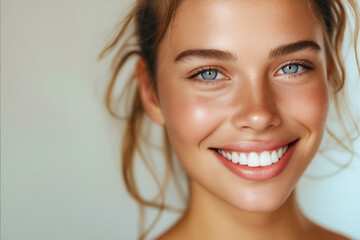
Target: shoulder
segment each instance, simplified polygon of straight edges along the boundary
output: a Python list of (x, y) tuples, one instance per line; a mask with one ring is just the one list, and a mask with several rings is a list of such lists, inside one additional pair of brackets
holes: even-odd
[(311, 239), (322, 240), (322, 239), (327, 240), (329, 239), (334, 240), (347, 240), (351, 239), (343, 235), (322, 227), (316, 224), (312, 230)]
[(155, 239), (158, 240), (179, 240), (188, 239), (183, 237), (185, 237), (183, 233), (175, 231), (168, 231), (164, 233), (160, 236)]
[(171, 227), (161, 235), (156, 238), (156, 240), (181, 240), (185, 239), (189, 240), (194, 239), (194, 237), (189, 230), (189, 229), (184, 223), (183, 219), (181, 219)]
[(189, 239), (186, 233), (184, 232), (178, 231), (178, 229), (176, 228), (172, 228), (165, 232), (161, 235), (156, 238), (156, 240), (178, 240)]
[[(309, 240), (350, 240), (350, 238), (335, 232), (329, 230), (322, 227), (318, 225), (315, 225), (307, 235), (306, 233), (306, 239)], [(180, 229), (176, 227), (170, 229), (157, 238), (157, 240), (174, 240), (193, 239), (197, 239), (199, 238), (194, 238), (194, 236), (188, 232), (187, 231), (183, 231)]]

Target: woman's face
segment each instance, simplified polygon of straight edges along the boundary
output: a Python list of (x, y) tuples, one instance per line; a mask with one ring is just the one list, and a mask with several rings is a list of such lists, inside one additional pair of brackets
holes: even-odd
[(297, 0), (250, 1), (246, 0), (186, 0), (179, 7), (165, 37), (160, 44), (157, 64), (159, 105), (171, 143), (179, 159), (193, 182), (223, 200), (240, 209), (251, 211), (271, 211), (279, 207), (287, 198), (302, 174), (314, 156), (321, 141), (328, 109), (327, 61), (321, 26), (311, 12), (307, 1)]

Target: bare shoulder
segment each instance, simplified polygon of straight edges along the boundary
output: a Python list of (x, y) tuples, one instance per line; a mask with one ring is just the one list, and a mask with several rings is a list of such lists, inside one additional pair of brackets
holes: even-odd
[(184, 225), (184, 223), (182, 219), (181, 219), (171, 227), (165, 232), (163, 234), (156, 238), (158, 240), (177, 240), (190, 239), (191, 233), (190, 235), (188, 230)]
[[(312, 223), (310, 228), (306, 235), (306, 239), (311, 240), (350, 240), (350, 238), (348, 237), (320, 226), (316, 224)], [(189, 231), (189, 229), (186, 229), (181, 222), (176, 224), (167, 231), (157, 238), (157, 240), (169, 240), (198, 239), (200, 239), (194, 236), (194, 232)]]
[(186, 234), (182, 233), (175, 228), (173, 228), (165, 232), (157, 238), (155, 239), (158, 240), (175, 240), (186, 239), (184, 235)]
[(156, 238), (156, 240), (164, 240), (173, 239), (177, 239), (175, 234), (175, 237), (171, 230), (169, 230), (165, 232), (161, 235)]
[(310, 239), (316, 239), (323, 240), (321, 239), (327, 240), (325, 239), (332, 240), (350, 240), (350, 238), (338, 233), (322, 227), (316, 224), (312, 230), (312, 238)]
[(177, 239), (181, 239), (175, 235), (168, 233), (170, 232), (166, 232), (164, 233), (160, 236), (157, 238), (155, 239), (158, 240), (164, 240)]

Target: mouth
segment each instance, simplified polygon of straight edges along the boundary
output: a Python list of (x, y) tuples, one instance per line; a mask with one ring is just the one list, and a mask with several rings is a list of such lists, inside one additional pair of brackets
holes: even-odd
[(216, 149), (215, 150), (225, 158), (231, 161), (236, 164), (245, 165), (252, 167), (267, 166), (272, 164), (278, 162), (281, 158), (286, 152), (287, 151), (290, 144), (286, 144), (285, 146), (279, 147), (275, 149), (259, 152), (239, 152)]
[(224, 166), (237, 175), (245, 179), (255, 181), (263, 181), (268, 180), (277, 176), (285, 169), (293, 154), (298, 140), (280, 144), (276, 146), (261, 148), (262, 143), (249, 144), (252, 146), (244, 147), (232, 147), (216, 148), (211, 148), (211, 149)]

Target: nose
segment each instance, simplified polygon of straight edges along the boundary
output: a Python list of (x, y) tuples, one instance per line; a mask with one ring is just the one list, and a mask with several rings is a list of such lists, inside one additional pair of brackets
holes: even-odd
[(278, 109), (276, 97), (273, 92), (269, 86), (257, 84), (253, 86), (247, 86), (246, 90), (242, 89), (243, 94), (238, 94), (239, 97), (235, 100), (236, 110), (234, 116), (233, 114), (232, 122), (235, 128), (242, 130), (252, 131), (257, 133), (266, 131), (271, 128), (275, 128), (281, 124), (281, 119), (279, 114)]

